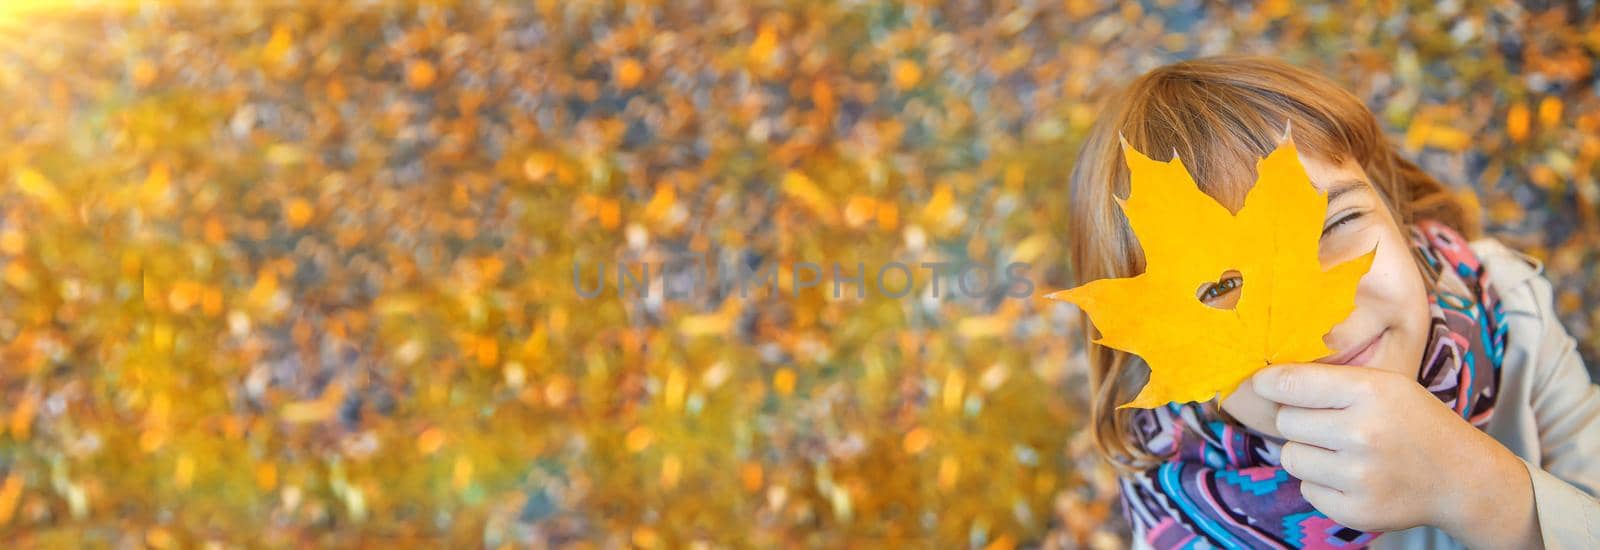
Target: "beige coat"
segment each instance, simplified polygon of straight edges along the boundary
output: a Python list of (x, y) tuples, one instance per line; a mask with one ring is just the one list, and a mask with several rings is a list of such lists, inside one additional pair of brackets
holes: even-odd
[[(1600, 386), (1594, 385), (1575, 347), (1575, 341), (1559, 323), (1553, 309), (1552, 286), (1541, 274), (1543, 265), (1493, 240), (1483, 239), (1470, 244), (1483, 263), (1491, 281), (1500, 291), (1507, 325), (1507, 347), (1502, 369), (1500, 394), (1486, 432), (1524, 460), (1530, 474), (1539, 523), (1546, 548), (1600, 549), (1600, 460)], [(1462, 548), (1461, 544), (1435, 528), (1421, 527), (1380, 535), (1372, 548)]]

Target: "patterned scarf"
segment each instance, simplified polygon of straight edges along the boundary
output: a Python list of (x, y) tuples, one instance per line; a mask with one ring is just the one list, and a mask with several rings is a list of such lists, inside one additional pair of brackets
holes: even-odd
[[(1282, 441), (1222, 419), (1214, 402), (1188, 403), (1135, 412), (1134, 424), (1138, 441), (1153, 454), (1171, 457), (1161, 465), (1120, 479), (1124, 512), (1136, 534), (1156, 548), (1362, 548), (1379, 536), (1341, 526), (1313, 508), (1300, 494), (1299, 482), (1278, 465)], [(1410, 228), (1413, 250), (1435, 275), (1431, 332), (1417, 381), (1473, 425), (1482, 429), (1493, 411), (1505, 339), (1500, 300), (1483, 275), (1483, 267), (1462, 236), (1441, 223), (1423, 220)]]

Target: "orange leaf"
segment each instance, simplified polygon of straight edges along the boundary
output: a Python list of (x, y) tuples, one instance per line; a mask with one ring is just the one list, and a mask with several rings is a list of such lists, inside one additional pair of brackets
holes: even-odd
[[(1300, 162), (1293, 141), (1286, 136), (1277, 149), (1257, 163), (1258, 179), (1236, 215), (1200, 190), (1179, 158), (1159, 163), (1122, 144), (1131, 175), (1129, 199), (1118, 201), (1146, 255), (1146, 271), (1136, 277), (1101, 279), (1049, 296), (1083, 307), (1102, 336), (1095, 342), (1140, 356), (1151, 368), (1150, 381), (1127, 407), (1153, 408), (1168, 403), (1226, 398), (1244, 379), (1270, 363), (1311, 361), (1332, 353), (1322, 337), (1353, 310), (1357, 282), (1370, 267), (1373, 251), (1325, 270), (1317, 257), (1327, 195), (1314, 187)], [(1234, 309), (1221, 309), (1200, 302), (1196, 290), (1229, 271), (1237, 271), (1243, 282)]]
[(1513, 142), (1519, 143), (1525, 141), (1528, 136), (1531, 118), (1529, 110), (1525, 104), (1519, 102), (1511, 106), (1508, 112), (1506, 122), (1507, 133)]
[(14, 515), (24, 484), (20, 473), (14, 470), (5, 479), (3, 484), (0, 488), (0, 525), (8, 524)]
[(637, 85), (644, 75), (644, 68), (640, 62), (631, 58), (625, 58), (618, 62), (615, 68), (615, 77), (619, 86), (624, 89), (630, 89)]
[(437, 80), (438, 72), (434, 65), (427, 61), (422, 60), (409, 64), (406, 75), (407, 83), (411, 88), (419, 90), (428, 88)]

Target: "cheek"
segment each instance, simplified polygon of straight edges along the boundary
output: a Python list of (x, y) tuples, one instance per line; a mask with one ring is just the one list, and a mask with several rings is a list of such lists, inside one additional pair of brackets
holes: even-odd
[(1391, 329), (1394, 337), (1385, 353), (1391, 360), (1384, 362), (1399, 370), (1414, 369), (1420, 361), (1430, 322), (1426, 285), (1410, 247), (1409, 240), (1404, 238), (1396, 231), (1386, 233), (1381, 237), (1371, 270), (1362, 280), (1358, 289), (1357, 309), (1362, 317), (1381, 327)]
[[(1417, 301), (1426, 290), (1408, 244), (1401, 242), (1398, 235), (1384, 234), (1378, 243), (1377, 250), (1369, 273), (1361, 280), (1358, 291), (1361, 296), (1369, 299), (1369, 304), (1411, 304)], [(1399, 311), (1393, 311), (1381, 317), (1389, 318)], [(1397, 310), (1401, 308), (1384, 308)]]
[[(1368, 251), (1375, 251), (1371, 267), (1358, 285), (1358, 308), (1380, 307), (1386, 303), (1409, 303), (1425, 292), (1425, 286), (1413, 255), (1409, 238), (1387, 213), (1380, 210), (1355, 233), (1341, 238), (1331, 245), (1325, 243), (1318, 255), (1325, 269), (1338, 263), (1354, 259)], [(1377, 311), (1362, 312), (1373, 318), (1390, 317)]]

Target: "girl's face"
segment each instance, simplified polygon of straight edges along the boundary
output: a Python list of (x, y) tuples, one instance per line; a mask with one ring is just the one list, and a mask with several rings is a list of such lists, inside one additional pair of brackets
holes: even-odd
[[(1351, 159), (1336, 165), (1300, 153), (1300, 158), (1315, 187), (1328, 194), (1328, 204), (1318, 256), (1325, 269), (1377, 249), (1370, 271), (1359, 281), (1353, 313), (1344, 321), (1334, 327), (1323, 340), (1335, 353), (1314, 362), (1389, 370), (1413, 379), (1419, 370), (1431, 323), (1426, 285), (1411, 252), (1410, 239), (1392, 215), (1358, 163)], [(1276, 437), (1282, 437), (1275, 427), (1276, 405), (1257, 395), (1247, 381), (1222, 403), (1222, 409), (1248, 427)], [(1240, 295), (1239, 289), (1223, 283), (1219, 289), (1200, 289), (1201, 299), (1219, 307), (1230, 308)]]

